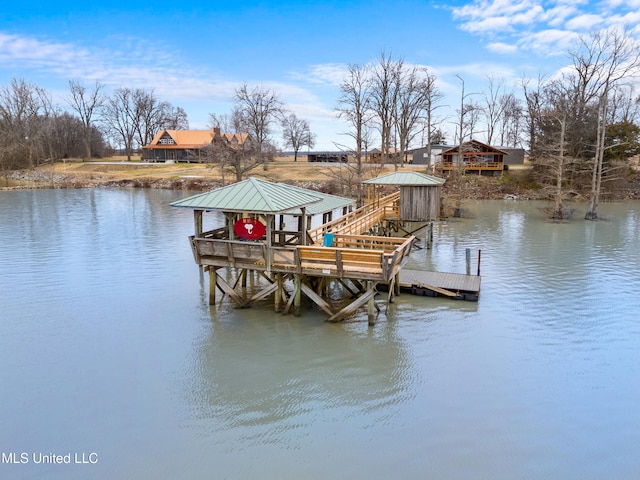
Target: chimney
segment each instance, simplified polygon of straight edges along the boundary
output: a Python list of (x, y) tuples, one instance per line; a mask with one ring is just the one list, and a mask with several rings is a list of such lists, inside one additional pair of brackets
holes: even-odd
[(221, 134), (221, 132), (219, 127), (214, 127), (213, 132), (214, 130), (214, 136), (219, 137)]

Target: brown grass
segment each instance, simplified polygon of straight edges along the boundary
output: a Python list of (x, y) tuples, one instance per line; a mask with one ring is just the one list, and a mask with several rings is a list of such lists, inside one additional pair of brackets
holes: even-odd
[[(80, 181), (120, 181), (146, 179), (151, 181), (158, 180), (175, 180), (199, 178), (210, 181), (221, 181), (221, 171), (218, 165), (177, 163), (173, 164), (155, 163), (149, 163), (137, 161), (127, 162), (125, 157), (112, 157), (93, 162), (67, 161), (41, 167), (40, 169), (49, 173), (75, 177)], [(337, 163), (313, 163), (299, 160), (295, 163), (291, 157), (281, 157), (270, 163), (266, 171), (262, 167), (258, 167), (249, 172), (249, 176), (261, 178), (276, 182), (295, 182), (299, 183), (310, 182), (324, 183), (331, 180), (330, 171), (345, 167)], [(228, 167), (225, 172), (225, 183), (235, 182), (235, 173)], [(424, 171), (424, 166), (405, 166), (406, 170)], [(393, 172), (393, 166), (385, 167), (383, 173)]]

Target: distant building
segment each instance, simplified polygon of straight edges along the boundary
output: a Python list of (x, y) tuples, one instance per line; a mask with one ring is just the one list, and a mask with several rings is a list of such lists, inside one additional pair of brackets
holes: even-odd
[(342, 162), (344, 163), (348, 161), (348, 155), (343, 152), (333, 152), (326, 151), (322, 152), (311, 152), (307, 153), (307, 162)]
[(228, 133), (222, 133), (218, 127), (212, 130), (160, 130), (150, 144), (143, 147), (143, 160), (154, 162), (174, 161), (179, 162), (205, 162), (207, 158), (207, 149), (213, 145), (224, 145), (233, 149), (242, 148), (249, 135), (245, 133), (238, 134)]
[[(495, 148), (503, 152), (503, 159), (504, 165), (520, 165), (524, 164), (525, 150), (521, 148), (503, 147), (500, 146)], [(410, 163), (420, 165), (427, 165), (427, 147), (425, 146), (408, 151)], [(442, 159), (442, 153), (448, 150), (457, 148), (457, 145), (431, 145), (431, 158), (430, 165), (437, 165)]]

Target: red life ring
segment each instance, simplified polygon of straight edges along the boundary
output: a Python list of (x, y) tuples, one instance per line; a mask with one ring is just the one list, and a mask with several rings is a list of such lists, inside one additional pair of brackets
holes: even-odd
[(234, 233), (240, 238), (244, 240), (257, 240), (263, 237), (266, 232), (266, 227), (263, 223), (256, 219), (250, 218), (242, 218), (234, 223)]

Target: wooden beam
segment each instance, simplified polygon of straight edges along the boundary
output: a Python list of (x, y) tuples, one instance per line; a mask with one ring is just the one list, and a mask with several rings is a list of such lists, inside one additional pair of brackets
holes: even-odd
[(338, 312), (332, 315), (327, 321), (330, 322), (337, 322), (343, 320), (347, 316), (355, 312), (358, 308), (366, 303), (375, 297), (375, 290), (369, 290), (364, 294), (359, 297), (353, 302), (346, 306)]
[(230, 296), (235, 303), (239, 306), (242, 306), (245, 300), (237, 293), (235, 291), (220, 275), (217, 275), (217, 279), (216, 284), (223, 292)]
[(241, 308), (244, 308), (248, 306), (252, 303), (261, 299), (267, 296), (276, 291), (278, 287), (277, 282), (269, 285), (253, 296), (240, 305)]
[(453, 292), (449, 290), (431, 285), (427, 284), (422, 284), (422, 283), (417, 285), (418, 287), (423, 288), (429, 289), (442, 294), (446, 296), (453, 297), (457, 297), (458, 293)]
[(319, 295), (312, 289), (305, 284), (301, 282), (301, 289), (304, 294), (309, 298), (324, 311), (331, 316), (333, 313), (328, 303), (324, 301), (320, 295)]

